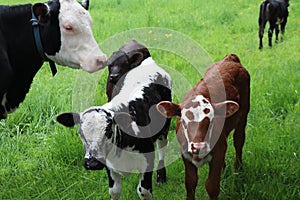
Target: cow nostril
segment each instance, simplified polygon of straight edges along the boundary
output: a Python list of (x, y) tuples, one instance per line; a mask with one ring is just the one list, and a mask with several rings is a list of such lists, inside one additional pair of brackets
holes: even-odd
[(97, 60), (97, 67), (98, 65), (100, 70), (101, 69), (107, 66), (107, 60), (106, 56), (100, 56)]

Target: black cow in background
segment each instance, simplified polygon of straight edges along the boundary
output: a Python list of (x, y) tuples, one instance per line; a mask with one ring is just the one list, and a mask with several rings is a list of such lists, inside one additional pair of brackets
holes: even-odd
[(271, 48), (272, 44), (272, 37), (274, 29), (275, 29), (276, 38), (275, 42), (278, 42), (279, 26), (280, 25), (281, 34), (282, 34), (281, 40), (283, 40), (283, 36), (285, 31), (285, 27), (287, 22), (288, 12), (289, 0), (267, 0), (263, 2), (262, 2), (260, 6), (259, 23), (259, 37), (260, 41), (259, 45), (259, 49), (263, 48), (262, 40), (265, 26), (268, 21), (269, 21), (270, 26), (268, 32), (269, 45)]

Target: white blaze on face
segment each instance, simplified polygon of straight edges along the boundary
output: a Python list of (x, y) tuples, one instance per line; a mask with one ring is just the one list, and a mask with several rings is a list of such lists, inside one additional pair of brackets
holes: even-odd
[(89, 158), (92, 156), (98, 159), (105, 158), (106, 156), (105, 147), (106, 137), (105, 135), (107, 126), (109, 125), (107, 121), (107, 114), (102, 111), (97, 111), (95, 107), (87, 110), (82, 113), (80, 119), (81, 119), (80, 128), (80, 135), (86, 151), (85, 158)]
[(47, 55), (49, 58), (58, 64), (75, 68), (81, 68), (86, 71), (90, 72), (94, 72), (104, 67), (100, 64), (106, 60), (105, 56), (99, 47), (92, 33), (92, 19), (88, 11), (83, 8), (76, 0), (60, 0), (59, 23), (61, 34), (61, 46), (59, 52), (52, 56)]
[[(185, 125), (185, 126), (182, 127), (184, 131), (186, 139), (187, 139), (188, 143), (188, 151), (192, 153), (192, 142), (189, 136), (189, 134), (191, 135), (195, 133), (189, 133), (188, 126), (189, 123), (199, 123), (205, 119), (206, 118), (208, 118), (211, 123), (214, 116), (214, 111), (213, 107), (207, 99), (201, 95), (197, 95), (192, 101), (192, 103), (190, 107), (184, 108), (182, 109), (181, 114), (181, 119)], [(210, 149), (209, 142), (211, 136), (212, 131), (212, 127), (210, 127), (208, 131), (204, 140), (204, 141), (209, 143), (206, 144), (208, 145), (207, 149)]]

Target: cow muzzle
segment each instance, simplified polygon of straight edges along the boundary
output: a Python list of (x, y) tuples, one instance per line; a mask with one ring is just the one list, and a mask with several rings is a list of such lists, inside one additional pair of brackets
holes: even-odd
[(85, 158), (84, 161), (84, 167), (88, 170), (102, 170), (105, 166), (105, 162), (97, 159), (94, 157), (90, 157), (92, 158)]
[(106, 67), (107, 65), (107, 57), (104, 55), (103, 55), (97, 58), (97, 66), (100, 68), (98, 69), (102, 69)]
[(198, 155), (199, 159), (200, 157), (202, 158), (206, 156), (208, 153), (209, 155), (210, 149), (210, 145), (206, 142), (199, 142), (197, 143), (191, 142), (190, 146), (189, 153), (196, 155)]

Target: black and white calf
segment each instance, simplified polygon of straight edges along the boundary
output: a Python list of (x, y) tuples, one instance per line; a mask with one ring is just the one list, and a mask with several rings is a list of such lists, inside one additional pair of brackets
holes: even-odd
[(85, 149), (85, 160), (84, 165), (86, 169), (95, 170), (106, 168), (109, 179), (109, 193), (112, 199), (119, 199), (121, 192), (121, 175), (127, 175), (133, 171), (137, 171), (141, 174), (137, 190), (138, 194), (141, 199), (152, 199), (152, 172), (154, 167), (155, 151), (154, 142), (158, 141), (159, 158), (161, 162), (164, 158), (165, 148), (160, 148), (166, 145), (167, 140), (157, 140), (162, 135), (166, 135), (168, 131), (170, 123), (170, 119), (164, 118), (155, 108), (156, 104), (162, 100), (171, 99), (171, 77), (163, 70), (149, 57), (142, 62), (139, 66), (129, 71), (126, 76), (121, 78), (122, 86), (120, 91), (110, 102), (98, 107), (91, 107), (81, 113), (63, 113), (57, 117), (57, 121), (70, 128), (76, 124), (80, 124), (80, 128), (79, 132)]
[(83, 5), (87, 5), (88, 0), (85, 0), (82, 5), (75, 0), (51, 0), (45, 3), (41, 3), (11, 6), (0, 6), (0, 119), (6, 118), (7, 114), (13, 112), (24, 99), (26, 94), (29, 90), (33, 78), (44, 62), (48, 60), (53, 63), (51, 66), (55, 63), (73, 68), (81, 68), (86, 71), (90, 72), (94, 72), (104, 67), (103, 63), (106, 59), (93, 36), (92, 31), (92, 20), (90, 15)]

